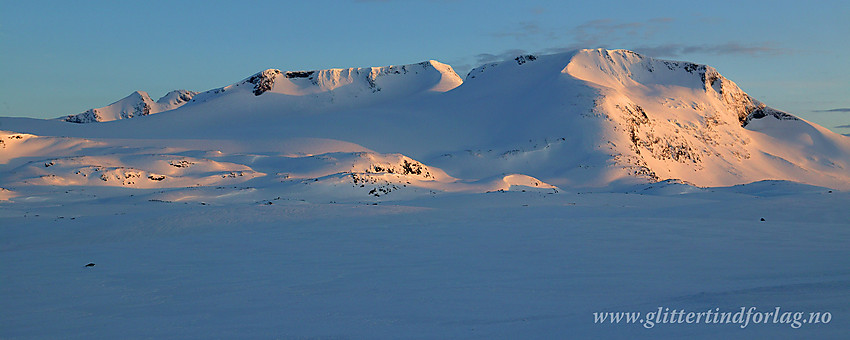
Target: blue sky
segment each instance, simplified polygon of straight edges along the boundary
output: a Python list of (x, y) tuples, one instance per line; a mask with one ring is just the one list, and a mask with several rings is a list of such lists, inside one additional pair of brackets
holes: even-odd
[(638, 1), (466, 1), (462, 0), (378, 1), (103, 1), (0, 1), (0, 115), (51, 118), (109, 104), (136, 90), (148, 91), (154, 99), (173, 89), (205, 90), (230, 84), (266, 68), (293, 70), (404, 64), (434, 59), (453, 65), (463, 77), (471, 67), (522, 52), (549, 53), (575, 48), (626, 48), (656, 57), (710, 64), (748, 93), (774, 107), (788, 111), (842, 133), (850, 133), (850, 128), (835, 127), (850, 124), (850, 4), (843, 1)]

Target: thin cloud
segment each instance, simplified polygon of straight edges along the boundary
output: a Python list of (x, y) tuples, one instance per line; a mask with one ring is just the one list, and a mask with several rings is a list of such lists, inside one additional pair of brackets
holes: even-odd
[(653, 57), (677, 57), (690, 54), (767, 56), (793, 53), (792, 50), (782, 48), (771, 42), (744, 42), (732, 41), (721, 43), (708, 44), (662, 43), (635, 45), (635, 42), (646, 42), (657, 40), (660, 32), (672, 30), (671, 24), (676, 23), (677, 19), (666, 17), (658, 17), (640, 21), (618, 21), (610, 19), (599, 19), (586, 22), (569, 29), (563, 29), (555, 30), (543, 27), (532, 21), (519, 22), (511, 31), (492, 33), (493, 36), (502, 38), (511, 37), (521, 41), (546, 39), (553, 40), (564, 38), (571, 42), (555, 47), (545, 48), (541, 53), (558, 53), (583, 48), (627, 48)]
[(494, 54), (492, 53), (481, 53), (471, 57), (474, 61), (470, 61), (469, 57), (464, 58), (450, 63), (455, 71), (462, 76), (469, 73), (473, 68), (486, 64), (500, 62), (512, 59), (521, 55), (530, 54), (526, 51), (521, 49), (510, 49), (502, 52)]
[[(547, 37), (554, 36), (571, 38), (577, 43), (608, 41), (630, 38), (650, 38), (663, 29), (667, 29), (669, 24), (675, 22), (675, 18), (657, 17), (642, 21), (626, 22), (616, 21), (612, 19), (598, 19), (589, 21), (573, 27), (543, 28), (535, 21), (522, 21), (515, 24), (513, 28), (508, 31), (500, 31), (490, 34), (497, 37), (513, 37), (524, 38), (532, 36)], [(545, 13), (545, 8), (535, 8), (531, 10), (532, 14), (537, 15)]]
[[(397, 0), (354, 0), (355, 3), (382, 3), (397, 2), (401, 2)], [(462, 0), (460, 0), (429, 0), (429, 2), (436, 3), (445, 3), (458, 2)]]
[(673, 43), (651, 44), (634, 46), (632, 41), (649, 41), (655, 38), (660, 31), (670, 29), (669, 24), (676, 22), (674, 18), (660, 17), (649, 19), (645, 21), (627, 22), (618, 22), (608, 19), (594, 20), (577, 26), (574, 30), (575, 39), (576, 43), (569, 45), (566, 49), (574, 49), (578, 47), (598, 47), (609, 48), (612, 44), (617, 48), (627, 48), (647, 55), (659, 57), (674, 57), (689, 54), (736, 55), (775, 55), (791, 53), (790, 50), (780, 48), (769, 42), (755, 42), (749, 43), (729, 42), (714, 44), (687, 44)]
[(510, 49), (498, 54), (481, 53), (475, 56), (476, 62), (478, 65), (490, 63), (503, 61), (514, 58), (520, 55), (528, 54), (525, 50), (519, 49)]
[(819, 110), (815, 110), (812, 112), (850, 112), (850, 108), (834, 108), (836, 109)]
[(648, 22), (655, 23), (667, 23), (675, 21), (675, 19), (667, 17), (660, 17), (658, 18), (652, 18), (648, 20)]
[(669, 24), (676, 20), (672, 18), (659, 17), (648, 19), (644, 21), (622, 22), (609, 19), (592, 20), (573, 27), (563, 27), (555, 28), (542, 26), (536, 21), (522, 21), (515, 24), (512, 29), (490, 33), (491, 36), (498, 38), (512, 38), (525, 43), (530, 40), (539, 41), (551, 41), (566, 40), (572, 42), (555, 48), (547, 49), (560, 51), (592, 47), (606, 47), (610, 44), (620, 45), (616, 47), (622, 47), (623, 42), (639, 40), (643, 41), (651, 39), (659, 32), (668, 28)]
[(545, 53), (559, 53), (584, 48), (623, 48), (637, 52), (652, 57), (677, 57), (688, 54), (732, 55), (743, 55), (758, 56), (788, 54), (790, 50), (774, 47), (770, 44), (764, 43), (743, 44), (735, 42), (716, 44), (691, 45), (677, 44), (646, 45), (633, 47), (625, 44), (618, 45), (614, 45), (598, 42), (589, 42), (569, 44), (565, 46), (548, 48), (543, 51)]
[(659, 17), (649, 19), (644, 21), (626, 22), (620, 22), (610, 19), (600, 19), (587, 22), (577, 26), (571, 30), (574, 36), (574, 40), (578, 45), (591, 46), (597, 46), (603, 44), (603, 42), (617, 42), (637, 39), (648, 40), (652, 38), (660, 31), (667, 28), (668, 24), (675, 22), (675, 18)]
[(744, 44), (737, 42), (726, 42), (728, 43), (716, 44), (686, 45), (687, 44), (666, 44), (650, 46), (640, 46), (632, 48), (637, 52), (658, 57), (675, 57), (687, 54), (735, 55), (749, 55), (753, 56), (760, 55), (778, 55), (791, 53), (791, 51), (786, 49), (776, 47), (769, 43), (754, 43)]
[[(626, 48), (653, 57), (676, 57), (692, 54), (767, 56), (794, 53), (791, 50), (779, 47), (770, 42), (740, 42), (734, 41), (710, 44), (664, 43), (645, 43), (659, 40), (659, 33), (674, 29), (670, 26), (678, 21), (677, 19), (666, 17), (657, 17), (639, 21), (618, 21), (610, 19), (602, 19), (592, 20), (570, 28), (562, 28), (554, 29), (542, 26), (534, 21), (523, 21), (515, 24), (514, 28), (508, 31), (495, 32), (489, 35), (500, 38), (513, 38), (519, 41), (526, 42), (530, 40), (566, 41), (560, 45), (543, 49), (532, 53), (539, 54), (561, 53), (584, 48)], [(477, 65), (507, 60), (528, 52), (518, 49), (512, 49), (497, 54), (483, 53), (473, 56), (474, 62)], [(827, 112), (845, 112), (850, 109), (835, 109)], [(645, 42), (636, 46), (635, 42)]]
[(539, 25), (533, 22), (527, 21), (517, 23), (517, 27), (509, 31), (505, 31), (493, 33), (492, 35), (497, 38), (512, 37), (521, 40), (532, 38), (535, 38), (539, 36), (549, 34), (553, 34), (553, 32), (545, 31), (541, 29)]

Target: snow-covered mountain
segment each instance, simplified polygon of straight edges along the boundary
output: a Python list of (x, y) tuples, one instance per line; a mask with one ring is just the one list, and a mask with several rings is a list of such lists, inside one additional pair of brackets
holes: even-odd
[[(0, 117), (0, 338), (288, 338), (400, 338), (412, 333), (423, 338), (740, 338), (846, 338), (850, 325), (841, 316), (850, 315), (850, 247), (850, 139), (757, 101), (709, 66), (650, 58), (627, 51), (593, 49), (553, 55), (525, 55), (473, 69), (463, 82), (448, 66), (433, 61), (402, 66), (304, 71), (266, 70), (224, 87), (200, 93), (174, 92), (155, 102), (142, 92), (71, 121)], [(709, 311), (715, 322), (676, 324), (669, 315)], [(636, 323), (613, 321), (614, 313), (640, 313)], [(747, 324), (717, 315), (745, 315)], [(782, 309), (782, 322), (767, 322)]]
[[(626, 50), (589, 49), (551, 55), (525, 55), (503, 62), (483, 65), (472, 70), (463, 82), (450, 66), (434, 61), (398, 66), (301, 71), (265, 70), (231, 85), (201, 93), (173, 92), (154, 103), (141, 91), (105, 108), (95, 109), (69, 120), (82, 122), (141, 117), (116, 124), (68, 124), (10, 118), (0, 121), (11, 137), (22, 132), (53, 146), (65, 143), (76, 145), (76, 152), (57, 147), (38, 153), (45, 161), (63, 165), (46, 169), (39, 166), (10, 169), (19, 182), (2, 184), (9, 187), (25, 183), (87, 183), (93, 185), (131, 184), (71, 179), (96, 169), (130, 169), (143, 178), (168, 176), (158, 164), (192, 152), (195, 164), (208, 164), (225, 175), (238, 170), (252, 174), (239, 180), (265, 181), (298, 165), (293, 159), (334, 159), (325, 169), (303, 179), (342, 177), (355, 184), (353, 178), (370, 172), (357, 170), (360, 157), (342, 157), (351, 147), (385, 160), (400, 155), (447, 175), (426, 180), (444, 182), (437, 186), (420, 181), (410, 186), (447, 191), (488, 191), (503, 187), (492, 183), (521, 175), (544, 187), (604, 187), (677, 179), (700, 186), (727, 186), (763, 180), (787, 180), (842, 189), (850, 189), (850, 140), (795, 116), (769, 107), (750, 96), (710, 66), (649, 58)], [(133, 187), (169, 187), (221, 183), (182, 172), (181, 179), (131, 181)], [(321, 152), (304, 152), (303, 148), (278, 149), (292, 139), (333, 141)], [(392, 173), (389, 185), (407, 188), (409, 174)], [(116, 159), (92, 158), (88, 147), (103, 153), (105, 144)], [(35, 155), (31, 152), (13, 151), (6, 147), (4, 159)], [(151, 149), (127, 151), (128, 139)], [(258, 157), (284, 158), (288, 161), (252, 163)], [(52, 136), (65, 136), (62, 143), (44, 141)], [(58, 176), (56, 180), (35, 180), (40, 176)], [(340, 163), (355, 170), (341, 171)], [(148, 160), (127, 162), (135, 157)]]
[(105, 107), (90, 109), (82, 113), (74, 115), (69, 115), (59, 119), (73, 123), (88, 123), (103, 122), (144, 116), (178, 108), (189, 102), (198, 93), (185, 90), (173, 90), (154, 102), (146, 92), (141, 91), (137, 91), (124, 98)]

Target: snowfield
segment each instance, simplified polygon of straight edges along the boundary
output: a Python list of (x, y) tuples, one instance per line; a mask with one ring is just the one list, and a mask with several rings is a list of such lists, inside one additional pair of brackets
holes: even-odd
[[(850, 191), (850, 139), (753, 99), (711, 66), (649, 58), (629, 51), (597, 49), (542, 56), (527, 55), (473, 69), (463, 81), (449, 66), (433, 60), (411, 65), (306, 71), (265, 70), (231, 85), (203, 92), (176, 90), (155, 102), (141, 90), (108, 106), (53, 120), (0, 117), (0, 338), (621, 338), (841, 338), (850, 332)], [(660, 307), (690, 311), (756, 309), (830, 313), (831, 322), (793, 327), (785, 324), (658, 324), (594, 323), (594, 312), (653, 312)]]
[[(850, 330), (845, 315), (850, 314), (848, 228), (850, 197), (846, 194), (779, 181), (739, 187), (704, 189), (676, 185), (645, 187), (618, 193), (561, 192), (557, 194), (510, 192), (436, 195), (407, 201), (378, 203), (314, 203), (285, 198), (241, 204), (251, 190), (229, 190), (231, 197), (197, 195), (205, 202), (150, 200), (142, 193), (71, 187), (51, 198), (31, 198), (3, 207), (0, 252), (3, 338), (458, 338), (564, 338), (568, 337), (691, 338), (841, 338)], [(756, 306), (761, 310), (828, 311), (834, 316), (831, 323), (793, 329), (788, 325), (712, 325), (660, 324), (650, 329), (634, 324), (593, 324), (593, 311), (654, 311), (658, 306), (698, 311)]]

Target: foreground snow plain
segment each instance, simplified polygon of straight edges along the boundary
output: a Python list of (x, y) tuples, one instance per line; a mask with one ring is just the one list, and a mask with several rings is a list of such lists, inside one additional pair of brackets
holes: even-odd
[[(682, 338), (839, 338), (850, 331), (846, 317), (850, 312), (850, 263), (848, 193), (784, 182), (762, 182), (744, 186), (704, 189), (669, 183), (626, 188), (619, 192), (496, 192), (480, 194), (446, 194), (395, 202), (314, 203), (280, 200), (268, 203), (172, 202), (150, 201), (110, 188), (75, 190), (36, 202), (5, 205), (0, 212), (0, 281), (2, 338), (571, 338), (575, 337)], [(659, 324), (649, 330), (638, 324), (593, 324), (593, 311), (654, 311), (658, 306), (698, 311), (756, 306), (761, 310), (828, 311), (834, 316), (830, 324), (804, 325), (796, 330), (787, 325), (715, 325)]]

